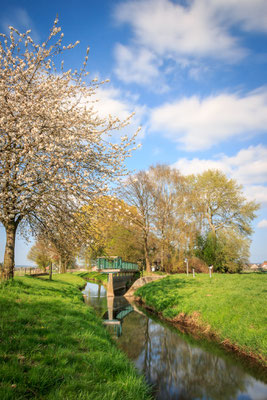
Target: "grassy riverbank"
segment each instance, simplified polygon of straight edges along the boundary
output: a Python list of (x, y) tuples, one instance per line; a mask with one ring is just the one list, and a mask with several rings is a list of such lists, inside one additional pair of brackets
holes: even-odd
[(107, 283), (108, 278), (108, 274), (105, 274), (94, 271), (90, 272), (78, 272), (77, 275), (87, 280), (88, 280), (99, 283)]
[(213, 274), (211, 280), (207, 274), (199, 274), (194, 278), (183, 274), (168, 277), (148, 284), (138, 289), (135, 294), (141, 297), (145, 304), (153, 309), (164, 318), (173, 322), (182, 324), (190, 330), (195, 332), (202, 336), (209, 336), (218, 341), (224, 346), (255, 358), (261, 363), (267, 367), (266, 294), (267, 274), (249, 274), (239, 275)]
[(51, 399), (126, 400), (149, 399), (147, 388), (142, 377), (138, 376), (133, 366), (117, 348), (93, 311), (83, 303), (82, 294), (78, 289), (84, 286), (85, 282), (82, 278), (76, 275), (64, 274), (66, 275), (54, 275), (52, 283), (44, 277), (35, 278), (30, 276), (15, 278), (13, 282), (8, 282), (0, 286), (0, 400), (18, 399)]

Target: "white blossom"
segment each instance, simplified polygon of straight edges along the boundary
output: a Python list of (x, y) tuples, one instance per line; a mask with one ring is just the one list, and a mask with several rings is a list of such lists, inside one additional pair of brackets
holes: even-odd
[[(130, 155), (135, 139), (135, 135), (131, 138), (124, 136), (118, 145), (107, 140), (110, 133), (127, 125), (129, 121), (121, 121), (117, 118), (100, 118), (93, 110), (92, 96), (97, 89), (97, 77), (87, 86), (85, 69), (89, 47), (86, 53), (85, 64), (80, 71), (64, 71), (61, 63), (61, 73), (56, 72), (54, 58), (65, 50), (74, 48), (78, 43), (62, 46), (63, 35), (56, 19), (48, 39), (40, 45), (34, 43), (28, 30), (24, 35), (11, 26), (9, 36), (2, 34), (0, 38), (0, 193), (0, 218), (9, 236), (12, 226), (16, 229), (21, 220), (34, 226), (33, 220), (40, 221), (44, 229), (51, 233), (53, 229), (62, 239), (61, 226), (68, 225), (62, 214), (72, 215), (81, 205), (99, 194), (108, 191), (108, 184), (127, 172), (123, 162)], [(10, 256), (5, 253), (5, 264), (12, 268)]]

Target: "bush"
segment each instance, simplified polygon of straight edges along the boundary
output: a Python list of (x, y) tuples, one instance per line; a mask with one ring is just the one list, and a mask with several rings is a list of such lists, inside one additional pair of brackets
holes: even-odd
[(208, 273), (208, 265), (205, 261), (200, 259), (201, 258), (195, 257), (193, 257), (189, 259), (189, 268), (191, 271), (193, 267), (197, 273)]

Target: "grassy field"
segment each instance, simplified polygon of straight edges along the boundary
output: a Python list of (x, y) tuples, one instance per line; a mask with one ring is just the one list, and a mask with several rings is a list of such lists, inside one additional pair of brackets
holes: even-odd
[(218, 340), (225, 343), (231, 343), (247, 354), (252, 353), (260, 360), (266, 365), (267, 355), (267, 323), (266, 312), (267, 274), (240, 274), (213, 274), (211, 280), (207, 274), (199, 274), (195, 278), (182, 274), (170, 276), (161, 280), (150, 283), (138, 289), (135, 294), (141, 297), (144, 302), (162, 315), (165, 319), (179, 320), (178, 315), (190, 317), (193, 323), (208, 327), (207, 332), (215, 332)]
[(117, 348), (104, 328), (101, 321), (90, 308), (83, 303), (82, 294), (78, 289), (84, 286), (85, 282), (82, 278), (76, 275), (64, 274), (66, 275), (54, 275), (52, 283), (45, 277), (39, 278), (27, 276), (17, 278), (0, 286), (0, 400), (45, 399), (136, 400), (150, 398), (143, 377), (139, 376), (133, 366)]

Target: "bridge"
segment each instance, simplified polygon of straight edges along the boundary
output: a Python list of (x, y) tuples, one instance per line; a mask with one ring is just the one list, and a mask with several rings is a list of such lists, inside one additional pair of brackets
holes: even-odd
[(138, 265), (139, 264), (126, 261), (123, 261), (121, 257), (113, 257), (107, 258), (103, 257), (99, 257), (97, 260), (97, 265), (98, 269), (102, 271), (105, 270), (109, 270), (130, 271), (138, 271), (139, 269)]
[(132, 280), (134, 276), (139, 270), (138, 264), (130, 262), (123, 261), (121, 257), (117, 257), (107, 258), (101, 257), (97, 259), (97, 267), (99, 272), (108, 274), (107, 297), (114, 297), (114, 291), (121, 289), (126, 288), (127, 283)]

